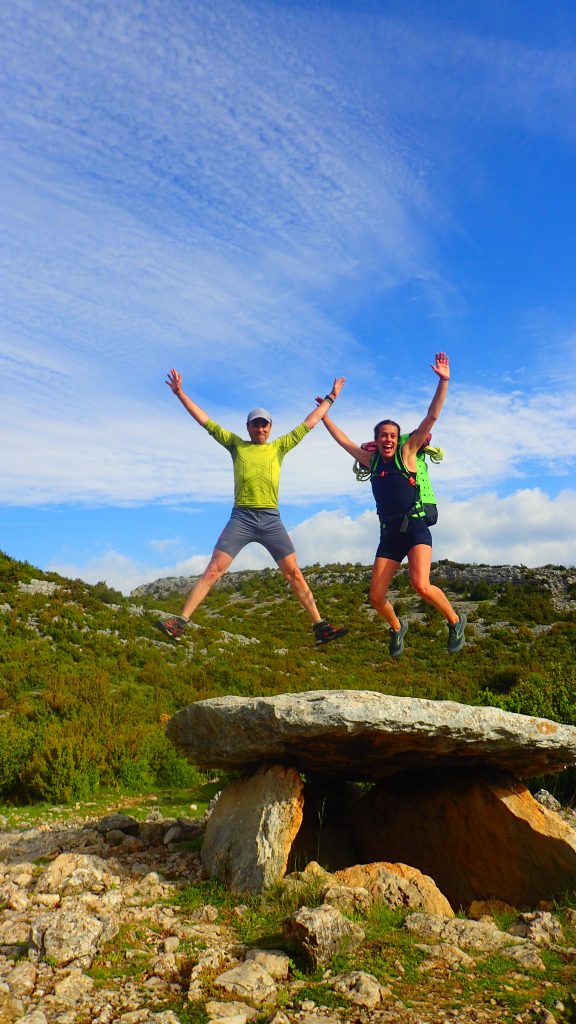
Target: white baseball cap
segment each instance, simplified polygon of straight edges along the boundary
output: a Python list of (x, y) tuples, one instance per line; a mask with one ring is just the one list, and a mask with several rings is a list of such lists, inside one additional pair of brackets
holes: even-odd
[(247, 416), (247, 424), (257, 419), (263, 419), (272, 424), (272, 418), (269, 412), (264, 408), (260, 407), (256, 407), (249, 412)]

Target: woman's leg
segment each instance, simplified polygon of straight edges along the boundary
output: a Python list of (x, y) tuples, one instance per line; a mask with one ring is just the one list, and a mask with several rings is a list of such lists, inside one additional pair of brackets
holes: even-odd
[(387, 598), (387, 593), (391, 582), (401, 563), (388, 558), (376, 557), (373, 567), (370, 588), (370, 599), (372, 606), (383, 619), (389, 624), (390, 628), (396, 632), (400, 630), (401, 624), (391, 603)]
[(428, 603), (435, 607), (451, 625), (458, 622), (459, 618), (443, 591), (438, 587), (430, 583), (429, 577), (432, 559), (432, 548), (426, 544), (418, 544), (411, 548), (407, 555), (411, 584), (414, 590)]

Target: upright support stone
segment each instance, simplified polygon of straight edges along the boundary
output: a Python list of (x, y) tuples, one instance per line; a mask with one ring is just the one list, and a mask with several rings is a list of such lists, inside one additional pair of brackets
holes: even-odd
[(467, 907), (475, 899), (499, 899), (517, 907), (534, 904), (573, 888), (576, 875), (576, 833), (556, 814), (536, 802), (524, 784), (507, 773), (488, 768), (480, 770), (408, 773), (375, 786), (355, 807), (355, 837), (362, 861), (388, 860), (410, 864), (431, 876), (454, 908)]
[(232, 891), (258, 893), (284, 876), (291, 847), (303, 819), (303, 781), (295, 769), (274, 765), (260, 768), (252, 777), (234, 782), (222, 792), (209, 819), (201, 852), (203, 865), (209, 877), (218, 879)]

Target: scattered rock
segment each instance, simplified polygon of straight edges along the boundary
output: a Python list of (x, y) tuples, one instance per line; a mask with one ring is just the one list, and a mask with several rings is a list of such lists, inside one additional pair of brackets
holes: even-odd
[(206, 1003), (206, 1011), (211, 1021), (225, 1021), (229, 1024), (245, 1024), (246, 1021), (254, 1019), (257, 1015), (258, 1011), (245, 1003), (236, 1001), (226, 1001), (208, 1000)]
[(286, 980), (289, 974), (290, 962), (289, 956), (283, 951), (275, 950), (266, 950), (254, 948), (247, 951), (245, 961), (253, 961), (259, 964), (274, 980)]
[(330, 904), (345, 913), (367, 913), (374, 902), (374, 898), (365, 887), (358, 885), (353, 886), (333, 884), (328, 884), (321, 889), (320, 895), (324, 903)]
[(526, 966), (543, 971), (545, 967), (532, 943), (499, 930), (493, 922), (485, 920), (479, 921), (471, 921), (455, 918), (451, 919), (429, 914), (415, 913), (408, 916), (406, 920), (406, 928), (412, 933), (432, 941), (436, 940), (465, 950), (475, 950), (488, 954), (499, 952), (514, 959)]
[(344, 917), (336, 908), (326, 904), (313, 909), (303, 907), (285, 920), (283, 926), (283, 932), (287, 940), (294, 944), (313, 969), (328, 964), (334, 955), (350, 951), (358, 947), (364, 939), (364, 932), (360, 926)]
[(342, 994), (354, 1004), (371, 1009), (378, 1007), (386, 997), (391, 995), (391, 990), (381, 985), (373, 975), (362, 971), (352, 971), (335, 978), (332, 983), (332, 989)]
[(564, 940), (560, 923), (551, 913), (543, 911), (538, 911), (531, 913), (522, 913), (518, 918), (507, 930), (511, 935), (520, 936), (539, 946), (548, 946), (554, 943), (560, 943)]
[(260, 964), (253, 960), (249, 960), (219, 975), (214, 981), (215, 987), (236, 996), (247, 999), (258, 1006), (264, 1003), (271, 1003), (275, 1001), (277, 994), (277, 988), (271, 976)]

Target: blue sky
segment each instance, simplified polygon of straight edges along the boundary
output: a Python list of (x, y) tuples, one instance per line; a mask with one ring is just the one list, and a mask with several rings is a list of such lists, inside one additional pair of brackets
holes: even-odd
[[(447, 455), (433, 473), (441, 514), (434, 532), (434, 557), (491, 563), (576, 564), (576, 229), (576, 10), (571, 2), (415, 2), (134, 0), (130, 3), (78, 0), (7, 0), (0, 10), (0, 97), (4, 130), (0, 153), (1, 298), (0, 343), (0, 547), (13, 556), (93, 582), (102, 579), (127, 592), (141, 581), (201, 571), (232, 504), (230, 457), (191, 420), (163, 382), (168, 368), (180, 369), (186, 390), (218, 421), (242, 434), (247, 409), (261, 403), (272, 410), (276, 435), (299, 423), (338, 374), (348, 379), (333, 416), (355, 441), (366, 440), (375, 421), (390, 414), (409, 429), (423, 417), (436, 383), (429, 365), (438, 349), (451, 354), (453, 382), (433, 439)], [(349, 458), (319, 425), (284, 463), (280, 502), (301, 562), (372, 561), (378, 534), (369, 485), (356, 483)], [(238, 569), (271, 564), (267, 554), (252, 545), (236, 560)]]

